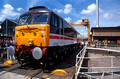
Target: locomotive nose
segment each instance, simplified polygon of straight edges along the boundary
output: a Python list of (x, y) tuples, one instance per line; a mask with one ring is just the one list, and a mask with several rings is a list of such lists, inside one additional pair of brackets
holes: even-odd
[(41, 59), (42, 57), (42, 52), (41, 48), (37, 47), (35, 47), (32, 52), (32, 56), (37, 60)]

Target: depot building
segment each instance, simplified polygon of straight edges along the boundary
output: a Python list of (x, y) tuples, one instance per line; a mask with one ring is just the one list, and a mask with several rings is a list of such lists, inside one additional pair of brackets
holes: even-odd
[(116, 26), (118, 27), (93, 27), (91, 28), (92, 36), (92, 42), (98, 44), (96, 45), (101, 44), (106, 44), (107, 47), (113, 47), (120, 46), (120, 26)]

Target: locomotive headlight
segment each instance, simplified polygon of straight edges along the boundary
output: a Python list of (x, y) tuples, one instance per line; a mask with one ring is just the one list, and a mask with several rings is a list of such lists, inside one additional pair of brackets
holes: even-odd
[(37, 47), (35, 47), (32, 52), (32, 55), (34, 59), (38, 60), (42, 58), (42, 52), (41, 48)]

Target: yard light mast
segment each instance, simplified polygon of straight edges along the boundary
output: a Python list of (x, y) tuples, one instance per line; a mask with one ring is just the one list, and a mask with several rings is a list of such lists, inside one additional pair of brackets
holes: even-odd
[(96, 0), (96, 13), (97, 19), (97, 23), (96, 27), (99, 27), (99, 0)]

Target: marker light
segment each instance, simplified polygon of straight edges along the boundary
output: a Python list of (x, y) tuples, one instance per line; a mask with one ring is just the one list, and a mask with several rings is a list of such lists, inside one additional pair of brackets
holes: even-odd
[(33, 42), (29, 41), (29, 45), (30, 44)]
[(29, 39), (29, 41), (28, 41), (30, 45), (33, 44), (33, 39)]
[(36, 32), (34, 32), (34, 36), (36, 36)]
[(24, 33), (22, 32), (23, 37), (24, 35)]
[(17, 29), (17, 33), (18, 35), (18, 31)]

